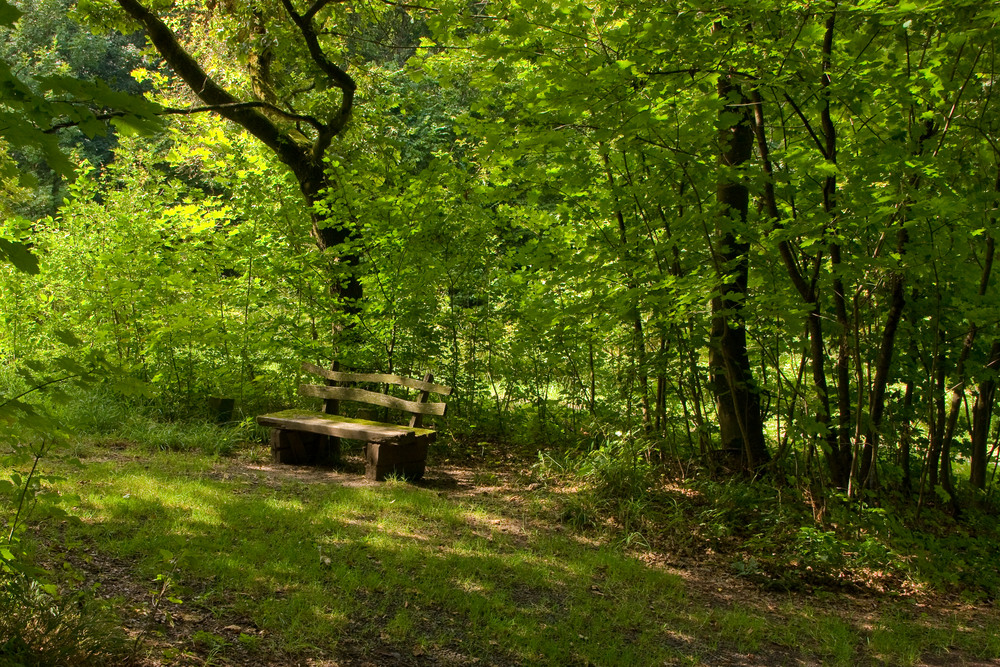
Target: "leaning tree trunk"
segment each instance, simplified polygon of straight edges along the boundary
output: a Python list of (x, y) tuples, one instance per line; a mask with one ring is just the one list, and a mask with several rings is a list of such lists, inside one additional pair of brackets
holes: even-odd
[(748, 353), (743, 301), (747, 291), (749, 263), (749, 244), (740, 239), (740, 230), (746, 224), (749, 200), (748, 187), (740, 181), (739, 170), (750, 160), (754, 139), (748, 101), (729, 76), (721, 76), (718, 86), (718, 95), (729, 103), (733, 97), (738, 103), (728, 105), (722, 114), (729, 116), (735, 111), (740, 118), (734, 125), (721, 127), (720, 163), (722, 171), (717, 190), (717, 200), (721, 206), (714, 250), (714, 259), (720, 278), (718, 294), (712, 301), (711, 340), (709, 348), (709, 359), (723, 449), (739, 454), (743, 471), (754, 471), (771, 459), (765, 442), (758, 390), (754, 383)]
[[(811, 280), (807, 280), (796, 261), (792, 247), (788, 240), (783, 239), (778, 241), (779, 254), (794, 286), (809, 309), (807, 324), (810, 343), (809, 352), (815, 394), (817, 402), (816, 419), (826, 430), (826, 445), (824, 449), (834, 484), (846, 488), (849, 476), (849, 456), (846, 463), (842, 463), (842, 458), (839, 454), (837, 432), (830, 428), (830, 413), (829, 390), (825, 369), (826, 358), (820, 301), (816, 283), (822, 255), (818, 253), (814, 260), (814, 271)], [(754, 113), (754, 131), (758, 153), (765, 176), (762, 198), (765, 210), (777, 228), (782, 228), (781, 216), (774, 187), (774, 170), (766, 133), (763, 97), (755, 89), (751, 94)]]
[[(992, 375), (988, 375), (980, 384), (976, 400), (972, 411), (971, 458), (970, 483), (977, 488), (985, 490), (987, 466), (987, 445), (996, 390), (996, 381)], [(988, 288), (995, 251), (995, 238), (989, 234), (986, 241), (986, 258), (978, 294), (984, 296)], [(988, 371), (995, 372), (1000, 368), (1000, 340), (995, 339), (992, 344), (988, 361), (986, 365)], [(998, 175), (995, 185), (995, 190), (1000, 193), (1000, 167), (998, 167)], [(996, 224), (996, 218), (991, 221)], [(974, 333), (970, 328), (970, 334)]]
[[(974, 321), (970, 323), (956, 362), (955, 376), (958, 380), (951, 386), (951, 396), (943, 436), (942, 455), (940, 463), (940, 477), (946, 491), (950, 494), (953, 513), (958, 514), (958, 505), (953, 486), (951, 464), (951, 451), (961, 406), (965, 398), (966, 375), (965, 366), (979, 330), (978, 324)], [(987, 238), (985, 255), (980, 283), (977, 294), (981, 298), (985, 296), (990, 282), (995, 251), (995, 242), (991, 235)], [(985, 471), (982, 479), (985, 485)], [(982, 444), (985, 445), (985, 437)]]
[[(356, 84), (344, 70), (328, 59), (321, 46), (313, 19), (324, 3), (316, 3), (304, 14), (298, 14), (290, 0), (282, 0), (282, 5), (326, 87), (338, 89), (341, 94), (340, 105), (324, 119), (290, 112), (265, 99), (241, 101), (212, 78), (163, 21), (139, 0), (117, 0), (120, 7), (144, 29), (153, 45), (169, 66), (207, 106), (177, 112), (212, 111), (239, 125), (263, 143), (291, 170), (310, 209), (314, 237), (321, 250), (336, 249), (331, 255), (331, 294), (338, 298), (340, 311), (347, 315), (346, 328), (350, 328), (350, 316), (357, 313), (362, 289), (355, 270), (358, 260), (356, 253), (349, 248), (354, 236), (352, 221), (332, 221), (316, 207), (332, 184), (326, 173), (324, 157), (332, 141), (344, 129), (352, 114)], [(311, 127), (311, 136), (307, 142), (295, 124)], [(345, 327), (335, 324), (335, 334)]]

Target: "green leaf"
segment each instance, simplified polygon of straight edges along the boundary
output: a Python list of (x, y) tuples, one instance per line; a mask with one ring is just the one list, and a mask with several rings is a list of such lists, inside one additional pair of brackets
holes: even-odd
[(68, 346), (74, 348), (80, 347), (84, 343), (75, 334), (68, 330), (64, 329), (57, 329), (52, 332), (59, 340)]
[(11, 26), (24, 14), (19, 9), (5, 0), (0, 0), (0, 25), (5, 26)]
[(19, 271), (32, 275), (37, 275), (40, 271), (37, 257), (33, 255), (25, 244), (0, 238), (0, 254), (4, 255)]

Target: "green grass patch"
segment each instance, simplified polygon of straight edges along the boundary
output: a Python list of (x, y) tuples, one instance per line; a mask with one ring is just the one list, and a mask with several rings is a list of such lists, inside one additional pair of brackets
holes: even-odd
[[(610, 539), (600, 530), (566, 525), (566, 510), (579, 500), (565, 489), (453, 491), (395, 481), (379, 485), (346, 485), (322, 482), (320, 474), (298, 478), (287, 468), (260, 471), (243, 463), (194, 452), (170, 452), (145, 449), (120, 452), (84, 447), (85, 467), (64, 470), (60, 490), (81, 497), (73, 510), (82, 522), (41, 525), (39, 556), (52, 558), (57, 545), (76, 544), (75, 567), (100, 580), (126, 625), (143, 634), (145, 651), (178, 659), (185, 654), (237, 662), (249, 655), (258, 661), (303, 656), (340, 660), (392, 660), (391, 655), (488, 664), (715, 664), (723, 657), (769, 664), (802, 659), (837, 665), (876, 661), (900, 665), (956, 647), (982, 658), (1000, 656), (995, 631), (963, 621), (928, 632), (926, 622), (893, 602), (872, 627), (798, 598), (776, 609), (767, 599), (722, 600), (694, 593), (681, 577), (632, 556), (621, 539)], [(635, 508), (637, 526), (643, 521), (641, 504)], [(492, 474), (491, 486), (504, 481)]]

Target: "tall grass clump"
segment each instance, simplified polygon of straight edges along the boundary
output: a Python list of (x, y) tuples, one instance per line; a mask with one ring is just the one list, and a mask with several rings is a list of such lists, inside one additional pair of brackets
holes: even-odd
[(656, 479), (656, 472), (647, 455), (648, 449), (643, 441), (626, 435), (618, 439), (608, 441), (589, 452), (583, 459), (578, 469), (580, 476), (591, 486), (599, 498), (610, 500), (632, 500), (644, 498), (652, 487)]
[(7, 573), (0, 576), (0, 667), (39, 667), (57, 665), (118, 665), (128, 661), (129, 645), (118, 620), (104, 604), (97, 601), (89, 590), (62, 597), (43, 590), (40, 584), (25, 577)]
[(73, 393), (69, 400), (54, 407), (54, 413), (68, 430), (84, 441), (133, 443), (152, 451), (198, 451), (209, 455), (224, 456), (232, 454), (240, 442), (258, 435), (249, 424), (218, 424), (206, 421), (201, 415), (185, 419), (178, 418), (168, 419), (154, 406), (103, 388), (86, 388)]
[(534, 469), (536, 475), (543, 480), (557, 479), (572, 480), (580, 484), (582, 488), (566, 500), (562, 521), (580, 530), (608, 524), (608, 518), (622, 534), (623, 543), (628, 544), (646, 541), (642, 534), (646, 530), (652, 491), (657, 481), (657, 469), (649, 460), (647, 442), (629, 435), (616, 434), (615, 438), (604, 441), (588, 451), (558, 454), (542, 452)]

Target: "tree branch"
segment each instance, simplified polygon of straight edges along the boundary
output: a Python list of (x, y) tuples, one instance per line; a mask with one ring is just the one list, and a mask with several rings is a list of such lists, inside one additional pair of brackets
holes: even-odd
[(321, 131), (313, 147), (313, 158), (317, 159), (322, 156), (332, 139), (341, 131), (348, 121), (352, 111), (356, 84), (351, 76), (328, 59), (320, 44), (312, 19), (317, 12), (334, 0), (317, 0), (305, 15), (298, 14), (290, 0), (281, 0), (286, 11), (301, 33), (313, 62), (325, 73), (342, 93), (341, 105), (336, 117), (332, 119), (325, 131)]
[[(287, 112), (276, 106), (267, 102), (259, 101), (251, 101), (249, 102), (236, 102), (229, 104), (208, 105), (186, 108), (177, 108), (165, 107), (158, 111), (155, 115), (188, 115), (206, 112), (219, 112), (249, 108), (265, 108), (281, 115), (289, 119), (308, 123), (321, 132), (325, 127), (319, 120), (311, 116)], [(103, 121), (126, 117), (132, 113), (124, 111), (115, 111), (93, 115), (95, 120)], [(60, 130), (80, 125), (84, 121), (65, 121), (56, 124), (42, 132), (52, 134)]]
[(181, 77), (198, 97), (209, 106), (213, 106), (220, 115), (240, 125), (274, 151), (281, 160), (293, 168), (304, 156), (302, 150), (290, 136), (282, 131), (269, 119), (253, 107), (262, 105), (248, 105), (241, 102), (211, 78), (185, 48), (181, 45), (172, 31), (152, 12), (137, 0), (117, 0), (120, 7), (144, 28), (155, 48), (177, 75)]
[(785, 99), (789, 102), (796, 114), (803, 122), (807, 130), (816, 144), (824, 158), (829, 159), (825, 146), (813, 129), (810, 123), (794, 100), (786, 92), (784, 94)]
[(345, 0), (316, 0), (303, 16), (304, 19), (311, 22), (315, 15), (327, 5), (334, 1), (338, 2), (342, 2)]

